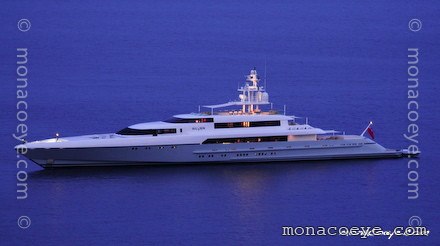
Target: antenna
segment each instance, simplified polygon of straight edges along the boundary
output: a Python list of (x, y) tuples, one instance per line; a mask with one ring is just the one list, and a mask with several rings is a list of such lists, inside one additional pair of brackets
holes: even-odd
[(267, 55), (265, 58), (264, 76), (264, 88), (266, 92), (267, 90)]

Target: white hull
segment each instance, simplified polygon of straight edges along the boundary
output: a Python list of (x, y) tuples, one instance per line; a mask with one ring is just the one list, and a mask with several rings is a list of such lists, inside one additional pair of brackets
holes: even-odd
[(187, 164), (230, 163), (236, 163), (288, 161), (320, 160), (337, 159), (378, 158), (397, 158), (403, 155), (402, 151), (386, 149), (371, 140), (365, 138), (361, 139), (286, 142), (258, 143), (218, 144), (199, 144), (152, 146), (119, 147), (81, 148), (55, 149), (34, 149), (28, 150), (27, 157), (43, 167), (95, 166), (115, 166), (148, 165)]

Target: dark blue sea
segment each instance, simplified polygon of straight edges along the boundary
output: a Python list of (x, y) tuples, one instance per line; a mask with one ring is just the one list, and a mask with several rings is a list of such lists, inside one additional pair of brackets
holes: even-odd
[[(0, 8), (1, 151), (0, 180), (0, 245), (356, 245), (360, 244), (440, 245), (439, 145), (440, 5), (438, 1), (82, 1), (41, 1), (3, 1)], [(136, 123), (166, 119), (175, 114), (198, 111), (198, 105), (224, 103), (237, 97), (237, 86), (255, 65), (262, 76), (266, 69), (267, 89), (275, 108), (282, 109), (287, 104), (287, 113), (308, 118), (311, 126), (344, 131), (348, 134), (360, 134), (370, 120), (374, 121), (375, 140), (387, 148), (406, 148), (412, 143), (404, 137), (411, 123), (417, 125), (416, 144), (421, 152), (420, 157), (408, 165), (409, 159), (324, 161), (286, 163), (87, 168), (45, 170), (28, 160), (26, 167), (13, 149), (19, 142), (12, 137), (20, 123), (25, 124), (29, 141), (52, 137), (58, 132), (63, 136), (114, 132)], [(391, 231), (397, 226), (408, 226), (410, 218), (430, 230), (429, 236), (371, 237), (362, 240), (359, 236), (282, 236), (282, 226), (332, 226), (343, 227), (378, 226)], [(26, 121), (17, 120), (17, 78), (26, 71), (17, 64), (18, 48), (27, 48), (26, 79)], [(416, 103), (408, 109), (408, 80), (411, 76), (418, 79)], [(410, 68), (409, 49), (418, 49), (417, 68)], [(27, 199), (17, 199), (17, 186), (27, 184)], [(418, 199), (409, 199), (409, 189), (418, 186)], [(20, 216), (27, 216), (32, 224), (17, 223)], [(408, 118), (411, 110), (419, 117), (412, 123)], [(18, 22), (26, 18), (28, 23)]]

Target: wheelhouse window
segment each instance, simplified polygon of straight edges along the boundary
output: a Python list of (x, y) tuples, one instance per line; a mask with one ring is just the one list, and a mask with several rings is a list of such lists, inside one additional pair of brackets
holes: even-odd
[(183, 118), (173, 117), (171, 118), (166, 120), (163, 122), (172, 123), (207, 123), (215, 121), (212, 119), (214, 118)]
[(288, 120), (288, 125), (296, 125), (295, 121), (293, 120)]
[(215, 123), (214, 126), (216, 128), (232, 128), (251, 127), (256, 127), (275, 126), (280, 126), (280, 121), (257, 121), (253, 122), (239, 122), (219, 123)]
[(171, 134), (176, 133), (176, 129), (138, 129), (126, 128), (117, 132), (116, 134), (123, 135), (151, 135), (155, 136), (161, 134)]
[(272, 142), (283, 141), (287, 141), (287, 136), (265, 136), (263, 137), (255, 137), (235, 138), (218, 138), (208, 139), (203, 142), (203, 144), (221, 144), (236, 143), (240, 143), (261, 142)]

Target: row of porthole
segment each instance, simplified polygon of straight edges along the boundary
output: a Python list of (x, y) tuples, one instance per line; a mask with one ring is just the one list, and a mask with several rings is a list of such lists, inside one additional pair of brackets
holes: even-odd
[[(263, 152), (258, 152), (260, 153), (255, 153), (256, 156), (268, 155), (268, 154), (272, 155), (276, 155), (276, 152), (269, 152), (271, 153)], [(247, 153), (243, 153), (245, 154), (237, 154), (237, 156), (246, 156), (250, 155)]]
[[(198, 158), (203, 158), (206, 156), (204, 155), (199, 155)], [(208, 158), (214, 157), (214, 155), (207, 155)]]
[[(132, 147), (131, 150), (135, 150), (142, 149), (142, 147)], [(166, 147), (162, 146), (158, 146), (158, 149), (163, 149)], [(153, 147), (144, 147), (144, 149), (148, 150), (152, 148)], [(174, 146), (169, 147), (172, 149), (176, 149), (178, 147)]]
[(260, 153), (255, 153), (255, 155), (260, 156), (264, 155), (265, 156), (269, 154), (272, 155), (276, 155), (276, 152), (272, 152), (268, 153), (266, 152), (262, 152)]
[[(263, 155), (265, 156), (269, 154), (270, 155), (276, 155), (276, 152), (268, 152), (270, 153), (264, 152), (258, 152), (260, 153), (255, 153), (256, 156), (263, 156)], [(240, 157), (249, 156), (249, 153), (240, 153), (236, 154), (236, 156)], [(205, 158), (205, 155), (198, 155), (198, 158)], [(206, 157), (211, 158), (215, 156), (213, 155), (209, 154), (211, 155), (206, 155)], [(225, 157), (228, 155), (226, 154), (221, 154), (220, 157)]]

